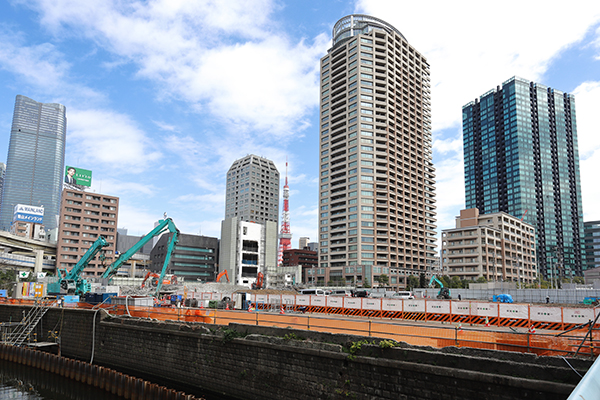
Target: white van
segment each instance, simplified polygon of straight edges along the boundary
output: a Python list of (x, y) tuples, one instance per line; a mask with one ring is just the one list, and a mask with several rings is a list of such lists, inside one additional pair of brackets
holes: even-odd
[(330, 295), (333, 296), (337, 296), (352, 297), (352, 292), (351, 290), (343, 289), (335, 289), (331, 291)]
[(320, 289), (304, 289), (300, 291), (300, 294), (305, 295), (309, 295), (324, 296), (326, 295), (324, 290)]

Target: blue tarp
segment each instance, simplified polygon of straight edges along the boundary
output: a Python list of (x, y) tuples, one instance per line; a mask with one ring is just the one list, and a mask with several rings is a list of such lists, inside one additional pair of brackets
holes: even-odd
[(509, 303), (513, 303), (513, 299), (511, 295), (509, 294), (502, 294), (498, 295), (494, 295), (493, 297), (493, 301), (496, 302)]

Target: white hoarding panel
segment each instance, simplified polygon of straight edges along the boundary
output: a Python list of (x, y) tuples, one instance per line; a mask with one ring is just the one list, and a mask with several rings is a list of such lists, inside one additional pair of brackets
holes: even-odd
[(343, 297), (344, 301), (344, 306), (345, 308), (354, 309), (360, 309), (361, 307), (361, 299), (357, 298)]
[(382, 310), (389, 311), (398, 311), (398, 312), (402, 311), (402, 300), (398, 299), (389, 299), (383, 298), (382, 300), (381, 298), (382, 306)]
[[(255, 302), (255, 299), (256, 295), (250, 294), (246, 294), (246, 301), (253, 302)], [(200, 294), (203, 296), (204, 294), (205, 293)]]
[(589, 319), (593, 321), (595, 317), (593, 309), (565, 308), (563, 310), (563, 323), (583, 324), (589, 322)]
[(257, 293), (256, 298), (256, 302), (259, 303), (267, 303), (268, 301), (268, 295), (264, 294), (262, 295), (258, 295)]
[(525, 305), (508, 304), (500, 303), (499, 306), (499, 317), (503, 318), (514, 319), (529, 319), (528, 310), (529, 306)]
[(420, 300), (414, 299), (416, 300), (403, 300), (404, 302), (404, 312), (421, 312), (421, 313), (425, 312), (425, 300)]
[(470, 310), (471, 306), (470, 302), (466, 301), (452, 301), (451, 304), (451, 311), (453, 315), (470, 315)]
[(362, 308), (368, 310), (381, 310), (381, 300), (379, 299), (363, 298), (362, 301)]
[(327, 299), (327, 306), (330, 307), (343, 307), (343, 297), (333, 296), (328, 296)]
[(213, 299), (212, 298), (212, 293), (202, 293), (202, 299), (207, 300)]
[(431, 300), (433, 301), (427, 301), (426, 304), (426, 312), (428, 313), (445, 314), (449, 314), (450, 312), (450, 303), (452, 302), (446, 301), (435, 301)]
[(558, 323), (562, 322), (562, 315), (560, 307), (547, 307), (531, 306), (530, 311), (530, 319), (534, 321), (543, 322), (549, 322)]
[(281, 301), (281, 295), (268, 294), (268, 302), (272, 304), (275, 303), (280, 303)]
[(498, 304), (492, 303), (485, 303), (471, 302), (471, 315), (475, 316), (496, 317), (498, 316)]
[(310, 295), (296, 295), (296, 305), (303, 306), (309, 306), (310, 304)]
[(311, 297), (310, 301), (311, 306), (325, 306), (326, 304), (326, 297), (324, 296), (316, 296), (312, 295), (309, 297)]
[(282, 303), (288, 305), (294, 305), (295, 301), (295, 296), (293, 295), (282, 295)]

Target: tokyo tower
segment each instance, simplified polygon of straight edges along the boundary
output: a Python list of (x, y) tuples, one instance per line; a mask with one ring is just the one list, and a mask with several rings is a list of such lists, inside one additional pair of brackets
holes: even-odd
[(287, 172), (288, 164), (286, 159), (286, 173), (285, 184), (283, 188), (283, 200), (282, 223), (279, 238), (278, 266), (281, 266), (283, 262), (283, 251), (291, 249), (291, 241), (292, 235), (290, 231), (289, 212), (289, 189), (287, 176)]

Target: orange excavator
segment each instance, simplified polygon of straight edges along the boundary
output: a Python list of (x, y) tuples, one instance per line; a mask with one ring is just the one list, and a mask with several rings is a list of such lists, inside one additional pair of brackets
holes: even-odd
[(264, 275), (262, 272), (258, 272), (256, 282), (254, 283), (252, 283), (252, 289), (263, 289)]
[[(146, 275), (141, 285), (141, 288), (144, 288), (146, 286), (146, 282), (149, 278), (150, 280), (149, 285), (153, 287), (156, 287), (160, 278), (160, 274), (150, 271), (146, 274)], [(177, 277), (174, 275), (165, 275), (162, 280), (162, 284), (177, 284)]]
[(230, 279), (229, 279), (227, 270), (225, 270), (223, 271), (217, 275), (216, 282), (218, 283), (223, 276), (225, 276), (227, 280), (227, 283), (230, 283)]

